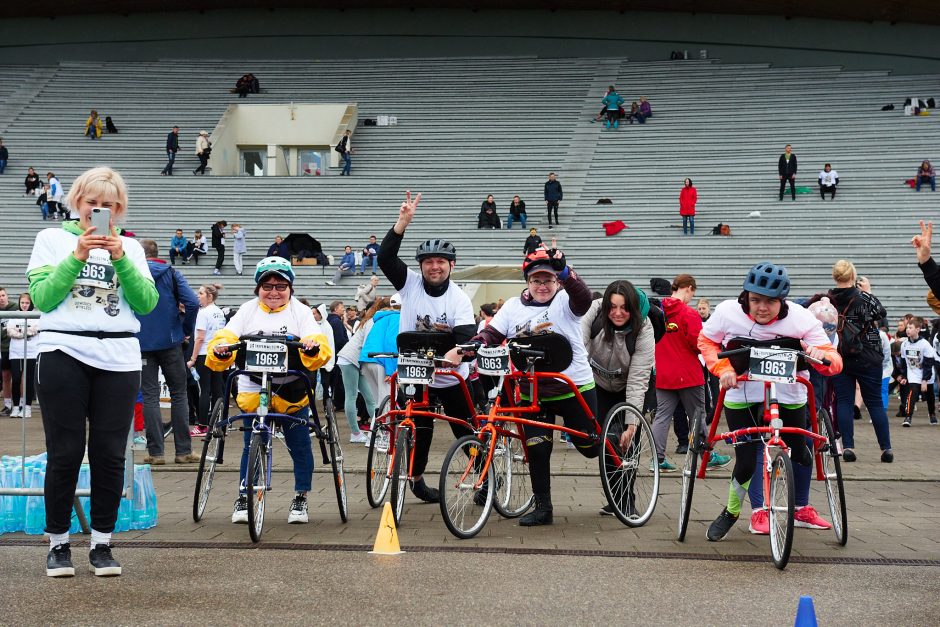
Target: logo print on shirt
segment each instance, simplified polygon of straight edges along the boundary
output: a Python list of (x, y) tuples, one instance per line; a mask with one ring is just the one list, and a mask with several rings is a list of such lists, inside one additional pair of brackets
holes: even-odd
[(553, 323), (548, 318), (548, 311), (546, 310), (539, 316), (515, 327), (515, 336), (528, 336), (544, 334), (552, 332)]
[(448, 318), (446, 313), (443, 313), (434, 321), (430, 315), (417, 316), (415, 324), (415, 331), (421, 332), (442, 331), (451, 331), (452, 327), (448, 322)]

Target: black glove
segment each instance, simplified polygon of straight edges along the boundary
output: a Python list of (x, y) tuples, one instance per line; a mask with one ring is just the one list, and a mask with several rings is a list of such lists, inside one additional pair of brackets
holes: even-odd
[(562, 253), (559, 259), (554, 256), (561, 251), (557, 249), (551, 249), (547, 251), (549, 256), (552, 269), (557, 272), (562, 272), (567, 266), (566, 259), (563, 253)]

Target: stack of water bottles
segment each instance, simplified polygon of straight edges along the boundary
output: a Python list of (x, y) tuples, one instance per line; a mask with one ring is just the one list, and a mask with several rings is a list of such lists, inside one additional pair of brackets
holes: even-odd
[[(35, 488), (41, 493), (37, 496), (22, 496), (0, 495), (0, 533), (21, 532), (28, 534), (43, 534), (45, 524), (45, 513), (44, 498), (41, 494), (44, 484), (46, 468), (46, 453), (29, 457), (9, 456), (0, 457), (0, 488)], [(158, 517), (157, 501), (149, 465), (134, 465), (134, 490), (133, 501), (122, 497), (115, 532), (146, 529), (156, 526)], [(87, 489), (90, 485), (90, 472), (88, 464), (82, 464), (78, 482), (78, 489)], [(80, 524), (73, 510), (70, 533), (81, 532)], [(79, 497), (86, 516), (90, 511), (90, 497)], [(24, 483), (23, 466), (26, 470)]]

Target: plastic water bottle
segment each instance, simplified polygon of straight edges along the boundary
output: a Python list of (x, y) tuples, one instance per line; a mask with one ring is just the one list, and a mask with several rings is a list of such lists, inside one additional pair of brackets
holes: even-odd
[(148, 466), (143, 468), (143, 475), (144, 491), (147, 509), (147, 529), (156, 526), (158, 522), (158, 514), (157, 497), (153, 483), (151, 468)]
[[(44, 497), (40, 495), (38, 496), (29, 496), (27, 499), (26, 508), (25, 533), (32, 535), (42, 534), (45, 526), (45, 516)], [(29, 479), (29, 487), (33, 489), (43, 489), (45, 470), (40, 465), (34, 462), (32, 465), (31, 473)]]
[(191, 367), (190, 371), (193, 378), (197, 383), (200, 379), (199, 375), (195, 367)]

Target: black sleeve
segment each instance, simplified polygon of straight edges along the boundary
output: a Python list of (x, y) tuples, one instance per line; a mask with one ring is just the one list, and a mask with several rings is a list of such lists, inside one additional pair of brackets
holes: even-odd
[(925, 357), (922, 363), (922, 381), (928, 381), (931, 377), (933, 371), (934, 363), (935, 363), (933, 358)]
[(793, 168), (792, 169), (792, 174), (796, 174), (797, 173), (798, 165), (797, 158), (795, 154), (792, 154), (791, 156)]
[(575, 316), (582, 316), (586, 314), (592, 303), (592, 293), (590, 289), (586, 284), (574, 271), (569, 268), (569, 276), (562, 282), (569, 297), (569, 308)]
[(781, 155), (778, 161), (778, 172), (780, 176), (786, 176), (786, 161), (783, 155)]
[(940, 268), (931, 256), (926, 262), (918, 265), (922, 272), (925, 281), (934, 295), (940, 298)]
[(559, 182), (558, 185), (558, 199), (559, 201), (563, 200), (563, 191), (562, 186)]
[(397, 256), (403, 239), (403, 235), (398, 235), (392, 227), (387, 233), (383, 239), (378, 253), (377, 262), (383, 273), (397, 290), (403, 289), (406, 283), (407, 277), (407, 265)]
[(902, 378), (907, 379), (907, 359), (902, 353), (898, 362), (899, 377)]

